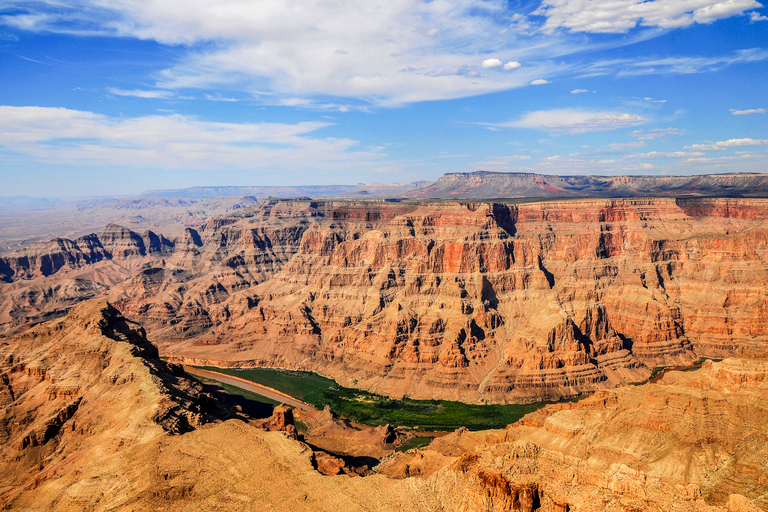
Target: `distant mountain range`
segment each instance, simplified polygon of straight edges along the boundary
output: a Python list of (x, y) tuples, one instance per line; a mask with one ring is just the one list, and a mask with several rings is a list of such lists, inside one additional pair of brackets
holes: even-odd
[(193, 187), (181, 189), (160, 190), (148, 191), (140, 196), (145, 197), (182, 198), (210, 198), (218, 196), (253, 196), (263, 198), (271, 197), (280, 198), (343, 196), (344, 197), (363, 197), (368, 195), (383, 196), (401, 196), (417, 189), (428, 187), (433, 183), (428, 180), (403, 184), (383, 184), (379, 183), (350, 185), (307, 185), (285, 186), (223, 186)]
[(768, 174), (749, 174), (741, 173), (686, 176), (563, 176), (528, 173), (511, 173), (479, 171), (470, 173), (456, 173), (446, 174), (430, 185), (410, 192), (411, 197), (438, 198), (475, 198), (479, 199), (506, 198), (588, 197), (694, 197), (698, 196), (737, 197), (768, 197)]
[(361, 198), (366, 196), (384, 198), (469, 199), (600, 197), (610, 198), (625, 197), (768, 197), (768, 174), (739, 173), (684, 176), (654, 175), (642, 176), (589, 176), (585, 175), (565, 176), (524, 173), (478, 171), (467, 173), (446, 173), (434, 182), (424, 181), (401, 184), (369, 184), (347, 185), (265, 187), (237, 186), (205, 187), (151, 191), (144, 193), (141, 197), (190, 198), (210, 198), (218, 196), (291, 197), (322, 197)]

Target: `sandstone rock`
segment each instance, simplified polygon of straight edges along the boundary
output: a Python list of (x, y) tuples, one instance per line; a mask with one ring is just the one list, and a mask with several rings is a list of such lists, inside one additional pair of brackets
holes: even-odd
[(281, 431), (286, 433), (287, 437), (297, 440), (302, 439), (298, 433), (295, 425), (293, 413), (291, 408), (283, 403), (274, 408), (273, 412), (271, 417), (261, 421), (255, 422), (255, 425), (267, 431)]

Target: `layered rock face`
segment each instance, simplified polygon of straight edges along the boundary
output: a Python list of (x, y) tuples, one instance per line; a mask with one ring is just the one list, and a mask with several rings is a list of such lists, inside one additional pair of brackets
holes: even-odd
[(427, 448), (392, 457), (380, 466), (379, 472), (401, 478), (416, 474), (427, 480), (447, 510), (505, 511), (509, 510), (591, 512), (606, 511), (749, 511), (768, 510), (768, 454), (766, 440), (768, 364), (761, 362), (729, 359), (719, 363), (707, 362), (699, 372), (670, 372), (657, 384), (603, 391), (579, 403), (550, 405), (502, 431), (470, 432), (461, 430), (432, 442)]
[(766, 355), (768, 336), (764, 322), (768, 269), (765, 259), (767, 233), (762, 223), (768, 211), (768, 203), (761, 200), (590, 200), (513, 205), (440, 203), (413, 205), (412, 210), (352, 229), (349, 223), (324, 220), (305, 231), (298, 253), (271, 279), (235, 295), (228, 303), (231, 317), (202, 336), (214, 345), (177, 345), (166, 348), (173, 355), (225, 365), (274, 365), (318, 370), (349, 385), (354, 384), (390, 395), (504, 402), (551, 398), (646, 379), (652, 366), (689, 363), (698, 357), (734, 354)]
[[(112, 225), (96, 237), (108, 258), (96, 262), (98, 251), (64, 251), (74, 261), (45, 276), (37, 263), (12, 274), (13, 283), (0, 284), (0, 315), (5, 333), (60, 313), (82, 297), (105, 296), (128, 317), (142, 322), (167, 354), (180, 360), (229, 366), (265, 365), (315, 370), (345, 383), (390, 395), (496, 402), (515, 402), (561, 397), (646, 379), (655, 365), (686, 364), (701, 356), (767, 356), (766, 310), (768, 201), (757, 199), (595, 199), (521, 204), (420, 202), (341, 202), (275, 201), (212, 218), (202, 227), (170, 238), (142, 236)], [(8, 267), (20, 268), (21, 255), (2, 259)]]

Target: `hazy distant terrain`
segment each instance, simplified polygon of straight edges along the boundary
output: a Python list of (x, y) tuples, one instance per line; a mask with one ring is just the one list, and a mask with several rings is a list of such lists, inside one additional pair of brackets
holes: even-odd
[(360, 199), (490, 199), (608, 197), (768, 197), (768, 174), (751, 174), (743, 173), (689, 176), (562, 176), (525, 173), (506, 173), (478, 171), (470, 173), (453, 173), (444, 175), (434, 182), (423, 181), (401, 184), (367, 184), (347, 185), (266, 187), (254, 186), (216, 186), (148, 191), (138, 196), (118, 198), (103, 197), (72, 199), (25, 197), (0, 197), (0, 253), (7, 253), (34, 242), (59, 237), (75, 238), (98, 230), (109, 223), (116, 223), (137, 231), (151, 229), (165, 233), (179, 232), (186, 227), (197, 227), (213, 215), (221, 214), (245, 206), (253, 206), (262, 198)]
[(208, 198), (156, 198), (152, 197), (67, 199), (22, 198), (0, 202), (0, 253), (10, 252), (35, 242), (61, 237), (74, 238), (102, 229), (107, 223), (114, 222), (138, 231), (149, 229), (165, 232), (179, 232), (185, 228), (200, 225), (210, 216), (257, 204), (257, 200), (253, 197), (233, 196), (217, 196)]

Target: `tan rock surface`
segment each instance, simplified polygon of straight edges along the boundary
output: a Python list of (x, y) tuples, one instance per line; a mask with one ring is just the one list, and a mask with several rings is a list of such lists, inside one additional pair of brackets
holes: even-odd
[[(139, 326), (126, 321), (104, 302), (87, 302), (75, 307), (66, 318), (41, 325), (0, 344), (0, 436), (0, 500), (6, 509), (42, 511), (109, 510), (295, 510), (514, 511), (694, 511), (711, 512), (768, 510), (768, 401), (768, 362), (733, 360), (705, 364), (699, 371), (666, 373), (659, 383), (602, 391), (581, 402), (552, 405), (503, 430), (480, 432), (459, 431), (435, 440), (428, 448), (397, 455), (378, 467), (379, 474), (363, 477), (325, 476), (316, 470), (345, 472), (338, 457), (316, 454), (306, 445), (280, 432), (265, 432), (239, 420), (217, 421), (215, 403), (179, 369), (162, 362)], [(285, 408), (272, 418), (288, 424)]]
[(436, 500), (421, 481), (402, 482), (379, 476), (369, 478), (325, 477), (314, 469), (314, 455), (307, 445), (289, 438), (283, 432), (266, 432), (234, 419), (221, 423), (205, 412), (212, 407), (198, 382), (189, 380), (179, 369), (158, 360), (155, 348), (144, 337), (142, 329), (124, 319), (105, 303), (86, 302), (74, 308), (67, 318), (36, 327), (25, 334), (8, 339), (0, 347), (1, 374), (0, 387), (0, 504), (4, 509), (32, 511), (133, 510), (267, 510), (279, 507), (294, 510), (437, 510)]

